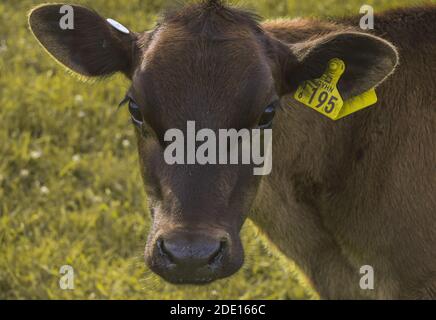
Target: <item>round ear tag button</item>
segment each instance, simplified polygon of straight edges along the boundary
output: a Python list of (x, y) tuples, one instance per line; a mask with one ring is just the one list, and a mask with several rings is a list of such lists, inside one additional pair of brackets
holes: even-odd
[(105, 20), (113, 27), (120, 32), (124, 33), (125, 34), (129, 34), (130, 32), (127, 28), (120, 23), (110, 18), (109, 18)]

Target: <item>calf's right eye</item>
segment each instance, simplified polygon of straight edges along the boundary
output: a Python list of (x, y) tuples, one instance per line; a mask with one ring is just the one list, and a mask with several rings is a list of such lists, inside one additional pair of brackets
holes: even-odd
[(141, 126), (143, 122), (143, 117), (139, 107), (132, 99), (130, 99), (128, 104), (129, 108), (129, 110), (133, 124), (138, 127), (142, 127)]

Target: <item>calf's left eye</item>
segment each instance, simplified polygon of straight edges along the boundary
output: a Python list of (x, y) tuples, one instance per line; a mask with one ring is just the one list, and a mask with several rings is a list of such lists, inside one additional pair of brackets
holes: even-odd
[(269, 105), (268, 106), (264, 111), (261, 117), (260, 118), (258, 125), (258, 128), (262, 129), (266, 129), (271, 128), (273, 119), (275, 115), (276, 103), (273, 103)]

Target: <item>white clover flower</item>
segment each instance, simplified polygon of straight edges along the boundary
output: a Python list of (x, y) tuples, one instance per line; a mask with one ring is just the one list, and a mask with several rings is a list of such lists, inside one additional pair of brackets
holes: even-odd
[(40, 188), (41, 193), (44, 194), (49, 194), (50, 192), (51, 191), (47, 188), (49, 187), (43, 186)]
[(42, 152), (38, 150), (34, 150), (30, 152), (30, 158), (34, 159), (38, 159), (42, 156)]
[(128, 139), (124, 139), (122, 142), (122, 146), (125, 148), (128, 148), (130, 145), (130, 141)]
[(24, 177), (28, 177), (29, 175), (29, 170), (25, 169), (22, 169), (20, 172), (20, 176)]
[(82, 95), (75, 95), (74, 99), (75, 103), (80, 104), (82, 104), (84, 100)]

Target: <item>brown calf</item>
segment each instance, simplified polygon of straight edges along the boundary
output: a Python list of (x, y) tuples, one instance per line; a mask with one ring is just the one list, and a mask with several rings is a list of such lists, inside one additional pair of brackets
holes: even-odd
[[(394, 10), (375, 16), (375, 30), (367, 33), (357, 28), (359, 19), (353, 18), (332, 22), (302, 19), (273, 21), (259, 24), (255, 16), (211, 0), (192, 5), (166, 14), (153, 31), (141, 33), (126, 33), (116, 29), (94, 12), (74, 5), (74, 30), (59, 29), (60, 5), (44, 5), (33, 10), (29, 18), (31, 29), (40, 42), (56, 59), (75, 72), (88, 77), (105, 76), (122, 71), (132, 82), (127, 98), (137, 134), (141, 168), (154, 222), (145, 251), (147, 264), (157, 273), (173, 283), (205, 283), (231, 275), (242, 266), (243, 252), (238, 233), (246, 217), (251, 218), (284, 254), (295, 261), (309, 277), (322, 298), (436, 298), (436, 218), (435, 181), (436, 7), (428, 7)], [(198, 128), (273, 128), (273, 169), (271, 175), (261, 178), (252, 174), (250, 165), (168, 165), (163, 159), (165, 131), (172, 128), (185, 129), (187, 120), (195, 120)], [(379, 100), (376, 105), (335, 122), (292, 100), (292, 94), (302, 81), (320, 77), (331, 58), (340, 58), (346, 63), (346, 70), (338, 85), (344, 101), (376, 86)], [(370, 265), (375, 273), (374, 290), (363, 290), (360, 286), (360, 267)]]

